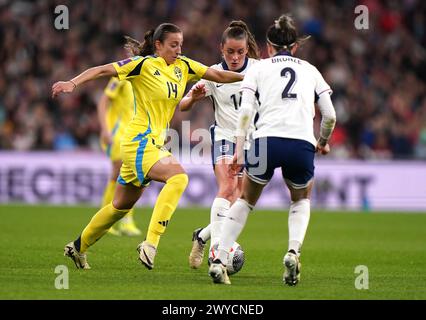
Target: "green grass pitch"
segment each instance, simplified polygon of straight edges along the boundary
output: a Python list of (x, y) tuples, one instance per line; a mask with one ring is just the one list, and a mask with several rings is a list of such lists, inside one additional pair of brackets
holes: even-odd
[[(287, 246), (287, 211), (265, 211), (257, 210), (250, 216), (246, 227), (238, 241), (243, 246), (246, 256), (245, 265), (239, 273), (231, 277), (232, 286), (214, 285), (207, 274), (207, 261), (200, 270), (189, 269), (188, 262), (192, 231), (197, 227), (205, 225), (209, 218), (209, 209), (178, 209), (161, 241), (154, 269), (150, 271), (144, 268), (137, 259), (136, 245), (145, 237), (127, 238), (107, 235), (89, 250), (88, 257), (92, 269), (87, 271), (77, 270), (71, 260), (63, 256), (63, 246), (78, 235), (95, 212), (97, 208), (81, 207), (16, 206), (0, 206), (0, 299), (112, 299), (189, 300), (230, 299), (243, 300), (334, 299), (426, 299), (426, 214), (331, 212), (313, 211), (303, 250), (301, 283), (296, 287), (286, 287), (282, 281), (282, 258)], [(55, 267), (59, 265), (66, 265), (69, 269), (69, 289), (55, 289)], [(368, 290), (359, 290), (354, 287), (358, 274), (354, 270), (359, 264), (368, 267)], [(144, 208), (136, 210), (136, 221), (145, 233), (152, 210)]]

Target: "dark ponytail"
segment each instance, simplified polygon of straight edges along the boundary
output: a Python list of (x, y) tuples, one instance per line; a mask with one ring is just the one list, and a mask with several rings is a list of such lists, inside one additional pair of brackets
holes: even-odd
[(228, 38), (239, 40), (242, 39), (246, 39), (248, 47), (248, 51), (247, 56), (251, 58), (258, 59), (260, 58), (259, 50), (256, 42), (253, 35), (250, 31), (246, 23), (240, 20), (236, 21), (232, 21), (222, 35), (222, 39), (221, 43), (223, 46)]
[(132, 56), (137, 55), (144, 56), (153, 55), (155, 52), (155, 41), (158, 40), (163, 43), (166, 37), (167, 33), (181, 33), (180, 28), (173, 24), (169, 23), (164, 23), (160, 25), (155, 29), (156, 30), (152, 29), (146, 32), (144, 36), (144, 42), (142, 43), (128, 36), (125, 36), (126, 42), (124, 47)]
[(126, 42), (124, 46), (125, 49), (133, 56), (145, 56), (154, 54), (154, 49), (153, 40), (154, 30), (152, 29), (148, 31), (147, 31), (144, 36), (144, 42), (142, 43), (128, 36), (125, 36)]
[(267, 32), (267, 41), (278, 51), (284, 50), (289, 51), (297, 44), (301, 45), (305, 41), (311, 36), (299, 37), (294, 22), (293, 18), (289, 15), (284, 14), (280, 16), (278, 20), (275, 20), (274, 24), (270, 26)]

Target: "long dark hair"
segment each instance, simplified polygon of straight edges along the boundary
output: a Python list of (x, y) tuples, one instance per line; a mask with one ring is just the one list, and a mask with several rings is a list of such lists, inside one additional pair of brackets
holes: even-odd
[(144, 36), (144, 42), (142, 43), (134, 39), (129, 36), (125, 36), (126, 42), (124, 47), (130, 54), (134, 56), (138, 55), (143, 56), (151, 55), (155, 53), (155, 41), (159, 40), (159, 41), (163, 43), (166, 37), (167, 33), (181, 33), (181, 29), (177, 26), (173, 24), (169, 23), (164, 23), (160, 25), (155, 29), (152, 29), (147, 31)]
[(269, 43), (278, 51), (284, 50), (289, 51), (297, 44), (302, 45), (308, 38), (309, 40), (310, 36), (299, 37), (297, 30), (295, 26), (293, 18), (290, 15), (284, 14), (279, 17), (279, 20), (275, 20), (274, 24), (269, 27), (266, 35), (268, 43)]
[(251, 58), (258, 59), (260, 58), (259, 50), (256, 42), (253, 35), (250, 31), (246, 23), (240, 20), (232, 21), (229, 25), (227, 29), (223, 33), (221, 43), (223, 46), (228, 38), (239, 40), (242, 39), (246, 39), (248, 46), (248, 51), (247, 56)]

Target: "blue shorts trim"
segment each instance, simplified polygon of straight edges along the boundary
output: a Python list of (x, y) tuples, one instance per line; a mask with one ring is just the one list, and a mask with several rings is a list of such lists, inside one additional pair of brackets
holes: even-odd
[(108, 144), (106, 150), (106, 155), (109, 157), (111, 157), (112, 143), (110, 144)]
[(147, 130), (143, 133), (139, 133), (136, 137), (131, 140), (134, 141), (140, 141), (137, 151), (135, 162), (135, 166), (137, 171), (137, 177), (139, 181), (142, 185), (148, 181), (145, 177), (142, 168), (142, 164), (144, 152), (146, 146), (148, 141), (147, 135), (151, 133), (151, 129), (149, 124)]
[(255, 139), (246, 155), (246, 160), (245, 171), (252, 180), (260, 184), (267, 184), (272, 177), (276, 168), (280, 167), (282, 171), (282, 175), (286, 182), (296, 188), (304, 188), (311, 181), (314, 176), (314, 165), (315, 147), (309, 142), (304, 140), (275, 137), (264, 137)]
[(126, 181), (121, 177), (121, 176), (120, 174), (117, 179), (117, 183), (118, 183), (122, 185), (127, 185)]
[(136, 166), (138, 180), (142, 183), (144, 179), (144, 173), (142, 169), (142, 162), (144, 153), (148, 140), (147, 138), (140, 140), (139, 146), (137, 150), (136, 158), (135, 162), (136, 160), (135, 168)]

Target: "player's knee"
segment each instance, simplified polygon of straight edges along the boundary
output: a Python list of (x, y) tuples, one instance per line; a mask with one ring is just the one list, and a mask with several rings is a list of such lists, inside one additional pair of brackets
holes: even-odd
[(302, 189), (295, 189), (291, 190), (290, 194), (291, 196), (291, 201), (295, 202), (298, 201), (305, 199), (309, 199), (309, 194), (310, 196), (309, 190), (306, 188)]
[(128, 197), (120, 195), (117, 196), (117, 192), (112, 202), (113, 207), (118, 210), (123, 211), (130, 211), (133, 207), (136, 201), (133, 199), (131, 199)]
[(249, 206), (254, 207), (256, 205), (258, 197), (256, 197), (246, 191), (243, 190), (241, 193), (241, 195), (237, 198), (236, 202), (239, 198), (240, 199), (246, 202)]
[(116, 216), (117, 220), (118, 220), (125, 216), (132, 208), (133, 207), (127, 208), (121, 208), (120, 206), (116, 206), (114, 202), (113, 200), (111, 204), (114, 210), (113, 215)]
[(124, 201), (120, 199), (115, 199), (112, 201), (112, 205), (115, 209), (123, 211), (125, 210), (129, 211), (132, 207), (132, 204), (129, 203), (129, 201)]
[(181, 173), (173, 176), (167, 180), (167, 184), (173, 185), (174, 188), (178, 191), (182, 193), (183, 193), (187, 186), (189, 181), (189, 178), (187, 174), (185, 173)]
[(313, 179), (307, 183), (305, 187), (301, 188), (296, 188), (291, 184), (287, 183), (288, 188), (289, 188), (291, 199), (293, 202), (305, 199), (310, 199), (311, 192), (313, 185)]
[(232, 185), (226, 184), (224, 185), (219, 186), (219, 188), (217, 196), (221, 198), (223, 198), (231, 202), (232, 202), (235, 200), (235, 196), (234, 194), (235, 190)]
[(235, 180), (235, 179), (231, 178), (233, 179), (228, 179), (218, 180), (218, 192), (217, 196), (221, 198), (223, 198), (231, 202), (234, 202), (240, 195), (238, 185)]

